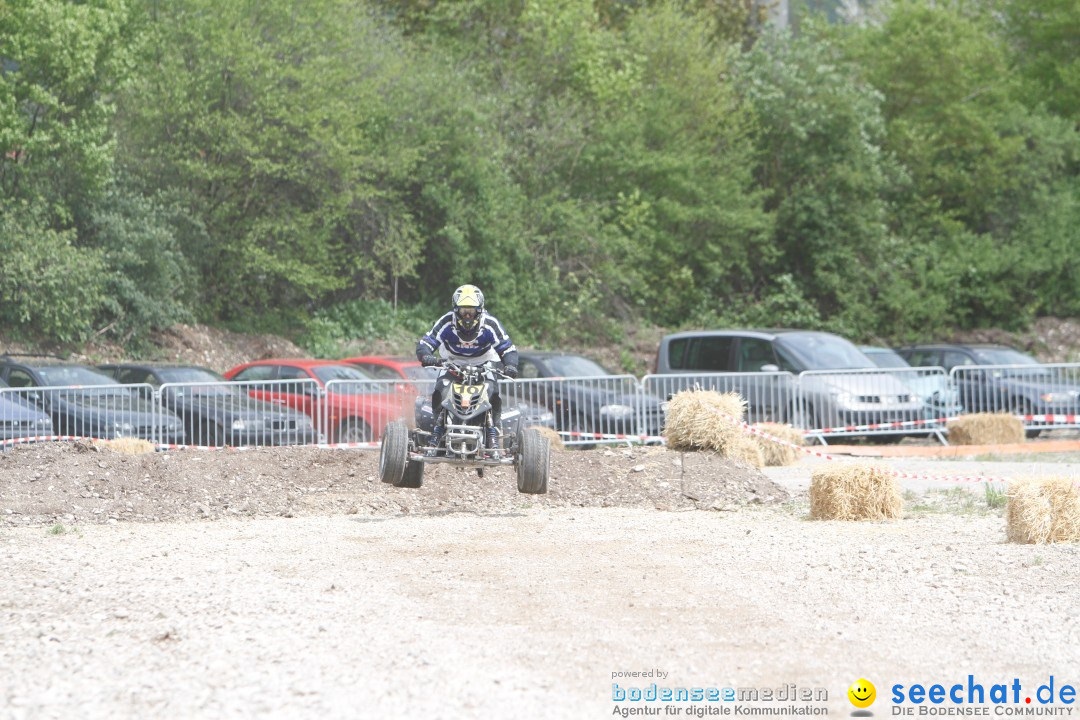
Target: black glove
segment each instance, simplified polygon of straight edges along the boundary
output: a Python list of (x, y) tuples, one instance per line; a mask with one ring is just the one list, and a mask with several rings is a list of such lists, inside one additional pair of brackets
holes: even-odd
[(440, 361), (438, 357), (432, 354), (427, 354), (429, 355), (424, 355), (421, 359), (421, 364), (424, 366), (436, 366), (440, 364)]
[(506, 365), (503, 369), (503, 374), (511, 379), (516, 379), (519, 374), (519, 368), (515, 365)]

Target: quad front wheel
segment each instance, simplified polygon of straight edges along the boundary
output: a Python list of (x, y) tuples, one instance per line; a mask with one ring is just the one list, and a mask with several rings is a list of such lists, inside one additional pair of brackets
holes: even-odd
[(550, 441), (533, 428), (521, 432), (517, 470), (517, 483), (519, 492), (530, 494), (546, 494), (549, 474), (550, 446)]
[(403, 421), (398, 420), (388, 424), (382, 437), (379, 464), (379, 471), (381, 482), (399, 486), (405, 474), (408, 457), (408, 429)]

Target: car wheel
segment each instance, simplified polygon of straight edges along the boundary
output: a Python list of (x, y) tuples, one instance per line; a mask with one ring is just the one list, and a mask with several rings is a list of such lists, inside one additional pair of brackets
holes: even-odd
[(370, 442), (372, 438), (370, 427), (362, 420), (358, 418), (348, 418), (341, 423), (337, 432), (337, 442), (344, 443), (359, 443)]
[(204, 446), (219, 447), (223, 445), (223, 440), (224, 434), (221, 426), (212, 422), (207, 422), (201, 428), (196, 440), (195, 444)]
[[(1034, 412), (1029, 403), (1022, 398), (1014, 398), (1010, 404), (1011, 412), (1016, 415), (1021, 416), (1032, 415)], [(1025, 428), (1025, 438), (1032, 439), (1038, 437), (1042, 430), (1038, 428)]]

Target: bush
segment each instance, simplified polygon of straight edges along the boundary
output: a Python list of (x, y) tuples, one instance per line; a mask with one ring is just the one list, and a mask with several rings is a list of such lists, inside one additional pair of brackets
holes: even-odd
[(84, 340), (89, 334), (94, 320), (105, 301), (103, 286), (105, 265), (100, 251), (75, 247), (75, 231), (56, 231), (48, 227), (41, 212), (25, 204), (0, 214), (0, 305), (3, 309), (0, 324), (10, 330), (42, 339), (70, 343)]

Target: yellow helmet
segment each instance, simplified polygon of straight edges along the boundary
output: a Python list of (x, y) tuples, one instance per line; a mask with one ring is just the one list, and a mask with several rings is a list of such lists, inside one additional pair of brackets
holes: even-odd
[(456, 328), (463, 337), (469, 339), (476, 334), (479, 329), (481, 318), (484, 308), (484, 296), (481, 290), (473, 285), (463, 285), (456, 289), (453, 295), (453, 308)]

